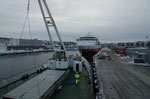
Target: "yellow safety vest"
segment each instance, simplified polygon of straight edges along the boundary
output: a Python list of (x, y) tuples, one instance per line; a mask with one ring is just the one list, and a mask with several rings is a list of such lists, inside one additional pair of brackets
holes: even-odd
[(80, 58), (82, 57), (78, 56), (78, 60), (82, 59)]
[(80, 75), (76, 73), (75, 76), (75, 78), (79, 78), (80, 76)]

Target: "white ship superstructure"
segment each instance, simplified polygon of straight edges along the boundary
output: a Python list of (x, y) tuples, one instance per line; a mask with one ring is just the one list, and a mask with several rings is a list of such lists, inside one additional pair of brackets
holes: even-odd
[(95, 37), (90, 35), (88, 35), (84, 37), (79, 37), (81, 38), (77, 39), (78, 47), (80, 51), (99, 51), (100, 49), (100, 43), (98, 39), (98, 38)]
[(88, 58), (91, 57), (91, 58), (97, 53), (100, 51), (100, 43), (97, 37), (89, 35), (86, 36), (82, 37), (81, 37), (78, 39), (77, 40), (78, 48), (82, 54), (83, 56)]

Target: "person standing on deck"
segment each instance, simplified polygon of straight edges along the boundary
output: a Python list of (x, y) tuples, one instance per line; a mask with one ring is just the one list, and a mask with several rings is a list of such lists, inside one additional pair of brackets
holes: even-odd
[(78, 55), (78, 60), (81, 61), (81, 57), (82, 56)]
[(75, 83), (78, 84), (79, 82), (80, 75), (77, 71), (75, 75), (76, 80), (75, 78)]

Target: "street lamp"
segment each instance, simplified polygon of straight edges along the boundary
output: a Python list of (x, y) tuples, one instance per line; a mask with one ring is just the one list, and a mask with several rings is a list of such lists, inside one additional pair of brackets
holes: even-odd
[(148, 36), (146, 36), (146, 43), (148, 39)]
[(147, 46), (148, 35), (147, 37), (146, 35), (146, 39), (145, 46)]

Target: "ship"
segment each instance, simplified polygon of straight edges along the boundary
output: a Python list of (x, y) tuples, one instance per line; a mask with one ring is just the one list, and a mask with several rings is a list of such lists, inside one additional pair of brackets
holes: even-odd
[[(61, 96), (61, 98), (73, 98), (73, 97), (77, 99), (81, 98), (84, 99), (94, 99), (94, 98), (98, 99), (96, 94), (99, 92), (98, 87), (98, 78), (97, 78), (93, 80), (91, 78), (91, 74), (88, 67), (90, 67), (86, 60), (82, 57), (80, 57), (80, 53), (75, 53), (79, 51), (74, 47), (77, 43), (68, 42), (64, 44), (59, 33), (54, 20), (51, 14), (48, 6), (46, 0), (38, 0), (38, 1), (40, 8), (44, 21), (50, 41), (52, 44), (52, 48), (51, 50), (53, 54), (51, 58), (50, 56), (46, 64), (43, 64), (43, 67), (46, 67), (41, 69), (36, 72), (32, 72), (32, 74), (26, 74), (20, 79), (8, 85), (3, 87), (0, 91), (0, 98), (5, 99), (56, 99), (60, 98), (55, 96)], [(53, 37), (50, 32), (51, 29), (54, 29), (60, 43), (61, 44), (56, 46), (58, 47), (57, 49), (54, 43), (53, 38)], [(14, 61), (15, 62), (13, 62), (9, 77), (11, 76), (15, 69), (16, 59), (16, 57)], [(33, 57), (33, 60), (34, 70), (38, 69), (35, 63), (36, 63), (35, 57)], [(29, 13), (29, 10), (30, 0), (28, 0), (27, 10)], [(77, 78), (73, 77), (76, 73), (80, 76)], [(6, 83), (7, 81), (3, 79), (3, 83)], [(92, 74), (96, 76), (96, 71)], [(61, 93), (57, 94), (57, 93), (59, 89)], [(68, 55), (70, 51), (72, 51), (70, 54), (72, 55)], [(66, 93), (62, 93), (61, 88), (62, 90)], [(8, 79), (8, 83), (10, 83), (10, 81)], [(54, 94), (53, 98), (51, 98), (53, 94)], [(82, 66), (84, 66), (83, 68), (82, 70)], [(80, 82), (79, 84), (79, 80), (80, 78)], [(28, 63), (30, 62), (25, 62)], [(69, 94), (67, 93), (70, 92)], [(62, 94), (64, 95), (59, 95)]]
[(83, 57), (84, 57), (89, 61), (91, 61), (94, 55), (98, 53), (100, 50), (100, 43), (97, 37), (96, 37), (92, 35), (88, 34), (88, 35), (80, 37), (78, 38), (80, 39), (77, 39), (78, 48)]

